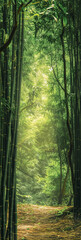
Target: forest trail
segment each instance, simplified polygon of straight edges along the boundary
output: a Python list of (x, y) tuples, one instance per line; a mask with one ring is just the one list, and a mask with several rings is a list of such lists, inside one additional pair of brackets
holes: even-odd
[(18, 240), (61, 240), (81, 240), (81, 222), (78, 221), (77, 223), (74, 222), (72, 213), (68, 214), (64, 216), (59, 216), (57, 215), (62, 213), (62, 211), (67, 207), (60, 207), (40, 206), (36, 205), (20, 204), (22, 205), (18, 205)]

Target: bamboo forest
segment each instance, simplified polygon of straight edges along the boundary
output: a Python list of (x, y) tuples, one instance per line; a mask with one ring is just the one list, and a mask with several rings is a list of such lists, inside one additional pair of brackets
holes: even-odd
[(68, 240), (76, 240), (81, 239), (81, 88), (81, 0), (4, 0), (0, 0), (0, 240), (51, 240), (49, 239), (57, 240), (61, 239)]

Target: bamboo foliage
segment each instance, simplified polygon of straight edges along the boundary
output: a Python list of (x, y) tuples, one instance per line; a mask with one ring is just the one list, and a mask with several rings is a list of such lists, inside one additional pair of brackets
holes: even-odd
[[(16, 155), (17, 137), (18, 121), (18, 117), (20, 98), (21, 79), (22, 65), (23, 42), (23, 37), (24, 17), (24, 11), (18, 15), (18, 20), (17, 29), (11, 43), (0, 55), (0, 239), (3, 240), (7, 239), (12, 240), (17, 240), (17, 216), (16, 195)], [(15, 24), (16, 17), (16, 13), (19, 7), (16, 1), (9, 6), (7, 0), (1, 3), (0, 11), (1, 21), (3, 26), (0, 30), (0, 41), (3, 46), (6, 40), (9, 35), (11, 30), (11, 24)], [(3, 13), (2, 11), (3, 8)]]

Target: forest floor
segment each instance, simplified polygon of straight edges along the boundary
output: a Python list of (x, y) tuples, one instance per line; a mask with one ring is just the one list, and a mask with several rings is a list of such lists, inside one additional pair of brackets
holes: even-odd
[(63, 211), (68, 207), (60, 207), (40, 206), (36, 205), (20, 204), (22, 205), (18, 205), (18, 240), (68, 240), (81, 240), (81, 223), (80, 221), (74, 222), (73, 217), (73, 213), (68, 214), (68, 212), (64, 216)]

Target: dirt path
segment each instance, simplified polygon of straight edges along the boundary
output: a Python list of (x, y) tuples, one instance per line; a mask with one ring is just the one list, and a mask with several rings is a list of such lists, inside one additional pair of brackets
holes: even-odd
[(18, 240), (60, 240), (58, 239), (64, 240), (68, 239), (69, 240), (81, 240), (81, 222), (77, 222), (75, 225), (72, 214), (68, 215), (64, 217), (57, 217), (57, 213), (60, 211), (61, 212), (64, 207), (54, 207), (42, 206), (32, 205), (28, 205), (24, 204), (26, 205), (19, 205), (18, 208)]

